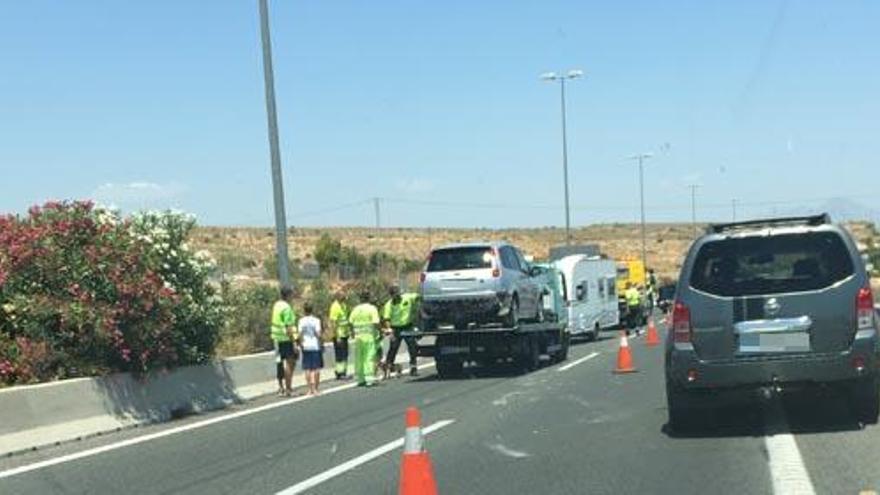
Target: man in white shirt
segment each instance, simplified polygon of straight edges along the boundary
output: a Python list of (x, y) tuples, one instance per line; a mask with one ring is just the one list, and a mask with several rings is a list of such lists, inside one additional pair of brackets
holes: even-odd
[(302, 351), (302, 367), (305, 372), (308, 388), (308, 396), (318, 395), (318, 389), (320, 378), (320, 372), (323, 366), (323, 345), (322, 341), (323, 333), (323, 326), (321, 320), (313, 315), (313, 306), (309, 303), (304, 304), (304, 316), (299, 320), (298, 325), (299, 344)]

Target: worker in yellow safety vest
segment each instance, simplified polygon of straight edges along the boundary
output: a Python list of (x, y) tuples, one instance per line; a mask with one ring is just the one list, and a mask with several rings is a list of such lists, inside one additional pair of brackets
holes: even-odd
[(285, 286), (280, 289), (280, 299), (274, 303), (272, 310), (270, 336), (274, 344), (277, 353), (283, 364), (283, 381), (284, 389), (279, 391), (279, 395), (292, 395), (292, 377), (297, 353), (294, 344), (297, 339), (296, 330), (296, 315), (290, 304), (294, 293), (292, 287)]
[(347, 379), (347, 375), (349, 356), (349, 339), (351, 335), (351, 324), (349, 321), (349, 309), (341, 291), (337, 291), (329, 310), (329, 320), (333, 328), (334, 332), (335, 375), (337, 380), (342, 380)]
[(409, 293), (401, 294), (400, 288), (396, 285), (392, 285), (389, 289), (390, 298), (383, 306), (382, 317), (385, 327), (390, 330), (391, 337), (388, 351), (385, 361), (385, 368), (390, 370), (394, 365), (397, 353), (400, 347), (401, 340), (405, 340), (409, 357), (410, 375), (414, 376), (418, 374), (415, 340), (411, 337), (402, 338), (401, 333), (412, 331), (416, 320), (417, 304), (419, 296), (415, 293)]
[(357, 380), (358, 386), (371, 386), (376, 385), (376, 365), (377, 345), (380, 337), (379, 332), (380, 318), (378, 308), (369, 302), (370, 298), (369, 292), (365, 291), (359, 296), (360, 302), (351, 312), (349, 320), (353, 329), (355, 344), (355, 376)]
[(641, 310), (641, 295), (637, 287), (631, 283), (628, 283), (624, 295), (627, 307), (627, 321), (628, 323), (627, 334), (630, 329), (637, 329)]

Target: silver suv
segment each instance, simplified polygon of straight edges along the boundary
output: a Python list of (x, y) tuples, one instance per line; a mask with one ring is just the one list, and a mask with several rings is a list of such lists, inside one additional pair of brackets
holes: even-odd
[(505, 326), (516, 327), (520, 319), (543, 322), (543, 294), (540, 270), (530, 266), (517, 248), (503, 242), (446, 245), (433, 250), (421, 275), (421, 311), (423, 329), (431, 330), (442, 324), (452, 324), (458, 329), (467, 329), (470, 324), (500, 323)]
[(697, 407), (719, 405), (722, 398), (734, 395), (718, 392), (761, 391), (766, 394), (798, 386), (820, 384), (839, 386), (848, 393), (854, 411), (863, 423), (878, 422), (878, 330), (869, 276), (852, 238), (842, 227), (831, 224), (827, 215), (746, 222), (714, 226), (691, 246), (683, 266), (676, 291), (665, 358), (666, 385), (670, 426), (674, 429), (688, 426), (695, 417), (691, 414)]

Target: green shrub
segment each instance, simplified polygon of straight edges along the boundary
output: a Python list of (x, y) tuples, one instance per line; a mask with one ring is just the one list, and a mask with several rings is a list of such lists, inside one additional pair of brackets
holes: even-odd
[(278, 289), (273, 286), (260, 284), (239, 288), (231, 288), (229, 284), (224, 282), (221, 286), (221, 294), (228, 308), (227, 317), (221, 333), (218, 353), (225, 356), (273, 349), (269, 330), (272, 305), (279, 299)]

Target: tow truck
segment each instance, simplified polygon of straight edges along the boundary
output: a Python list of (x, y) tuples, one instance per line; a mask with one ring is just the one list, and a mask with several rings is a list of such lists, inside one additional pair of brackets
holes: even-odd
[(485, 367), (500, 363), (511, 363), (523, 372), (534, 371), (542, 365), (542, 358), (547, 357), (552, 364), (567, 360), (570, 336), (562, 295), (562, 277), (554, 267), (546, 265), (536, 265), (543, 273), (544, 285), (543, 310), (544, 322), (518, 322), (513, 327), (501, 324), (436, 327), (432, 325), (417, 325), (413, 331), (404, 333), (404, 337), (412, 337), (416, 343), (417, 356), (434, 358), (438, 376), (443, 379), (461, 376), (465, 365), (471, 363)]

